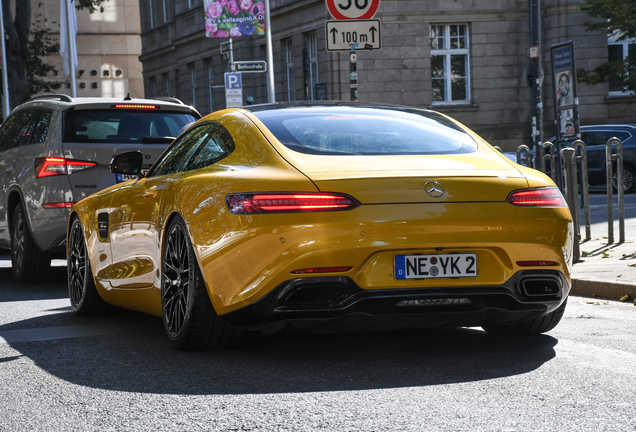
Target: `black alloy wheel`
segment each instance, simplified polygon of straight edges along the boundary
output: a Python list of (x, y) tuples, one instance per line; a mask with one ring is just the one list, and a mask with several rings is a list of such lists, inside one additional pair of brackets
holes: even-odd
[(164, 327), (169, 340), (175, 348), (190, 350), (223, 348), (238, 345), (243, 332), (226, 323), (215, 311), (209, 297), (189, 236), (184, 220), (178, 215), (172, 219), (166, 230), (163, 252), (161, 284), (162, 311)]
[(106, 312), (109, 306), (100, 296), (97, 290), (94, 282), (92, 273), (82, 226), (79, 218), (75, 217), (72, 222), (68, 237), (67, 264), (68, 288), (72, 308), (75, 313), (82, 316), (91, 316)]
[(14, 279), (19, 282), (38, 282), (43, 281), (46, 277), (50, 267), (51, 259), (50, 255), (41, 251), (40, 250), (33, 239), (28, 225), (27, 216), (22, 203), (19, 203), (14, 209), (11, 227), (11, 253), (12, 271)]

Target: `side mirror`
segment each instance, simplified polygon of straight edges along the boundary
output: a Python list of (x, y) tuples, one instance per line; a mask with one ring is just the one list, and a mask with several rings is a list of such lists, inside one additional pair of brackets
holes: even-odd
[(143, 154), (138, 151), (131, 151), (115, 155), (110, 163), (109, 168), (112, 173), (116, 174), (135, 175), (142, 177), (144, 176), (141, 172), (143, 160)]

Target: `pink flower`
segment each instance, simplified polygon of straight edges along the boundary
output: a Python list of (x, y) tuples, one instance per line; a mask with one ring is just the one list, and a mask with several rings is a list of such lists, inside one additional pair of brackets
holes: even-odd
[(230, 37), (239, 37), (243, 36), (242, 32), (240, 31), (238, 27), (232, 27), (230, 30)]
[(228, 37), (228, 34), (226, 30), (220, 30), (216, 35), (215, 37)]
[(218, 31), (218, 25), (211, 20), (207, 19), (209, 20), (206, 20), (206, 32), (208, 37), (212, 36), (212, 35)]
[(218, 2), (222, 8), (225, 8), (227, 6), (228, 0), (218, 0)]
[(233, 15), (235, 15), (239, 14), (240, 10), (237, 4), (236, 0), (229, 0), (227, 4), (227, 8), (229, 12)]
[(264, 10), (264, 6), (263, 2), (257, 2), (253, 7), (251, 11), (252, 16), (256, 16), (260, 14), (263, 14)]
[(253, 4), (252, 0), (241, 0), (240, 3), (240, 8), (243, 10), (249, 10), (253, 5)]
[(211, 3), (205, 7), (206, 15), (210, 18), (215, 18), (219, 17), (222, 13), (222, 8), (219, 2), (213, 2)]

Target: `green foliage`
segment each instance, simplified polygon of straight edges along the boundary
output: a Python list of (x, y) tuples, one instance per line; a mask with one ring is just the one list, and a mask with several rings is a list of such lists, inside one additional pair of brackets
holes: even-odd
[(76, 8), (81, 10), (87, 8), (91, 14), (97, 11), (103, 12), (104, 10), (101, 4), (110, 0), (75, 0)]
[[(596, 19), (584, 22), (587, 31), (606, 31), (608, 36), (615, 35), (618, 41), (636, 38), (636, 2), (632, 0), (586, 0), (580, 4), (581, 11), (586, 12), (590, 17)], [(610, 81), (616, 82), (618, 89), (622, 88), (628, 92), (636, 92), (636, 59), (632, 54), (621, 61), (607, 61), (590, 71), (582, 68), (577, 70), (578, 81), (594, 85)]]
[(48, 21), (45, 17), (42, 21), (41, 14), (37, 14), (32, 26), (30, 37), (27, 49), (27, 56), (26, 63), (28, 74), (28, 80), (29, 92), (31, 95), (46, 92), (58, 89), (62, 86), (63, 81), (49, 81), (42, 79), (52, 72), (57, 72), (55, 67), (43, 61), (41, 57), (57, 54), (59, 53), (59, 44), (53, 42), (51, 31), (46, 25)]

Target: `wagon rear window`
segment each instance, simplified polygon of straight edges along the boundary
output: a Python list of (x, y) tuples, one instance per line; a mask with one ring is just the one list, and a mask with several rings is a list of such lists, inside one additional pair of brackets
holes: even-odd
[(433, 112), (370, 108), (336, 107), (321, 106), (317, 107), (288, 108), (253, 112), (282, 144), (295, 151), (308, 154), (327, 155), (429, 155), (470, 153), (478, 149), (475, 141), (457, 125), (443, 116)]

